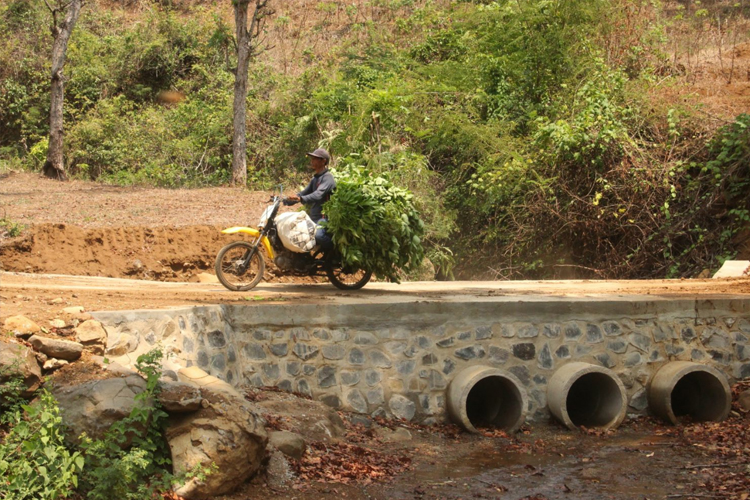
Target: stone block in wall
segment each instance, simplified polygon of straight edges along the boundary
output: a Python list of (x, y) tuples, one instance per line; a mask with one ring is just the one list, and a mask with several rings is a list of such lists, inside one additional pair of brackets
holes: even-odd
[(524, 339), (535, 338), (539, 336), (539, 329), (533, 324), (521, 324), (516, 327), (517, 337)]
[(403, 341), (393, 341), (385, 344), (386, 351), (395, 356), (401, 354), (405, 351), (407, 347), (407, 343)]
[(605, 321), (602, 325), (605, 335), (609, 337), (615, 337), (620, 335), (623, 333), (623, 329), (619, 323), (615, 321)]
[(251, 360), (264, 360), (267, 356), (264, 349), (262, 345), (257, 343), (250, 343), (243, 346), (243, 353), (246, 359)]
[(315, 328), (313, 331), (313, 337), (318, 339), (321, 340), (326, 341), (331, 339), (331, 334), (329, 330), (325, 328)]
[(328, 365), (321, 367), (318, 373), (318, 386), (321, 388), (328, 388), (337, 385), (336, 370), (333, 366)]
[(548, 343), (545, 343), (538, 356), (537, 361), (537, 366), (542, 369), (548, 370), (553, 368), (554, 364), (551, 351)]
[(515, 357), (522, 360), (528, 361), (533, 359), (536, 355), (536, 348), (535, 344), (528, 342), (518, 343), (512, 346), (512, 352)]
[(373, 366), (380, 368), (390, 368), (392, 365), (392, 360), (381, 351), (377, 350), (370, 350), (368, 354), (369, 354), (369, 359)]
[(285, 364), (285, 370), (288, 375), (293, 377), (297, 376), (300, 372), (301, 368), (301, 363), (297, 361), (287, 361)]
[(396, 418), (404, 419), (408, 421), (412, 419), (416, 413), (416, 407), (415, 403), (406, 397), (399, 394), (395, 394), (389, 399), (388, 406), (391, 414)]
[(293, 346), (292, 352), (299, 358), (304, 361), (309, 360), (317, 356), (319, 351), (319, 347), (315, 345), (298, 342)]
[(372, 333), (366, 332), (358, 332), (354, 338), (354, 343), (358, 345), (374, 345), (378, 344), (378, 339)]
[(428, 353), (423, 356), (421, 360), (421, 364), (425, 366), (428, 366), (436, 364), (438, 362), (438, 358), (432, 353)]
[(581, 328), (575, 323), (570, 323), (565, 325), (563, 329), (565, 341), (577, 341), (583, 334)]
[(623, 363), (626, 368), (631, 368), (643, 364), (644, 360), (643, 356), (638, 352), (630, 352), (623, 358)]
[(354, 348), (350, 350), (348, 359), (350, 364), (355, 365), (363, 365), (365, 361), (365, 356), (363, 351), (357, 348)]
[(445, 375), (449, 375), (451, 373), (455, 370), (456, 364), (453, 360), (449, 359), (445, 359), (443, 363), (443, 366), (442, 371)]
[(346, 349), (343, 345), (337, 344), (328, 344), (322, 346), (321, 351), (323, 358), (329, 360), (340, 360), (344, 358), (346, 354)]
[(399, 375), (406, 376), (411, 375), (414, 371), (417, 363), (413, 360), (403, 360), (396, 362), (396, 370)]
[(697, 335), (694, 328), (686, 325), (682, 327), (680, 333), (680, 337), (682, 341), (687, 343), (691, 342), (697, 338)]
[(590, 344), (595, 344), (603, 342), (603, 335), (601, 330), (599, 326), (595, 324), (586, 324), (586, 342)]
[(567, 359), (571, 357), (570, 349), (568, 345), (562, 345), (557, 348), (555, 352), (555, 356), (559, 359)]
[(524, 386), (529, 386), (531, 382), (531, 376), (529, 371), (526, 366), (520, 365), (522, 366), (514, 366), (508, 369), (513, 375), (515, 375)]
[(482, 326), (475, 329), (475, 340), (484, 340), (493, 338), (493, 333), (491, 327), (487, 326)]
[(288, 353), (288, 343), (275, 343), (268, 346), (270, 351), (274, 356), (279, 357), (285, 357)]
[(446, 348), (455, 345), (455, 337), (450, 337), (437, 342), (436, 341), (436, 346), (442, 348)]
[(342, 385), (348, 386), (352, 386), (356, 385), (360, 382), (361, 376), (359, 372), (353, 371), (342, 371), (340, 374), (340, 378)]
[(628, 336), (628, 342), (634, 347), (642, 352), (646, 353), (650, 351), (651, 347), (651, 339), (644, 335), (643, 334), (634, 332)]
[(489, 351), (488, 359), (492, 364), (496, 364), (501, 365), (507, 362), (510, 357), (510, 351), (507, 349), (493, 345), (494, 346), (490, 346)]
[(366, 413), (368, 410), (368, 405), (361, 391), (357, 389), (353, 389), (346, 394), (346, 401), (348, 405), (353, 410), (360, 413)]
[(486, 354), (485, 348), (481, 345), (474, 345), (455, 350), (454, 354), (457, 358), (468, 361), (471, 360), (484, 358)]
[(556, 324), (546, 324), (543, 328), (543, 335), (548, 338), (554, 339), (555, 338), (559, 338), (561, 333), (561, 326)]

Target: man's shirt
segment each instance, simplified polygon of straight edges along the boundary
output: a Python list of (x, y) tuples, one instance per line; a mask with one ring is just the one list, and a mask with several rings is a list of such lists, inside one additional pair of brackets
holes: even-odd
[(310, 218), (316, 223), (322, 218), (322, 205), (329, 199), (332, 192), (336, 185), (333, 175), (327, 169), (322, 172), (314, 175), (307, 187), (302, 191), (298, 195), (301, 201), (308, 209)]

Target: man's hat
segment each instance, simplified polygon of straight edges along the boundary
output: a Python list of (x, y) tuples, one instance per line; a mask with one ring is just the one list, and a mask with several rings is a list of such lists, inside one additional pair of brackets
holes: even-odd
[(330, 155), (325, 149), (319, 148), (314, 151), (310, 153), (307, 153), (307, 157), (308, 156), (325, 159), (327, 164), (329, 163), (331, 159)]

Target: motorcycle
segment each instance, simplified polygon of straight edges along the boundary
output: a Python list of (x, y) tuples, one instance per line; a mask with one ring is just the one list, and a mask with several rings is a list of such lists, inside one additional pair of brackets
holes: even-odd
[(233, 227), (222, 230), (223, 234), (245, 234), (251, 237), (252, 241), (236, 241), (228, 244), (218, 252), (215, 264), (216, 275), (223, 286), (232, 291), (246, 291), (255, 287), (264, 278), (265, 266), (264, 251), (270, 261), (284, 274), (296, 276), (324, 276), (336, 287), (343, 290), (355, 290), (360, 289), (369, 282), (373, 272), (360, 269), (353, 269), (342, 265), (340, 256), (334, 249), (324, 252), (314, 249), (310, 252), (300, 253), (287, 249), (278, 233), (275, 221), (282, 204), (291, 205), (283, 196), (283, 188), (279, 186), (278, 194), (274, 193), (269, 200), (270, 204), (263, 213), (257, 228), (247, 227)]

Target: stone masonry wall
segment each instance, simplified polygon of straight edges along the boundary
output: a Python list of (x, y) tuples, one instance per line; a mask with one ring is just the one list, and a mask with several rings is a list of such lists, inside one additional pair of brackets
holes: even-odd
[(554, 300), (547, 302), (417, 303), (405, 304), (355, 304), (325, 307), (282, 305), (226, 306), (197, 307), (164, 311), (141, 311), (96, 313), (108, 332), (108, 358), (130, 366), (138, 355), (160, 344), (169, 355), (165, 370), (195, 365), (236, 386), (270, 386), (306, 394), (337, 408), (376, 415), (386, 415), (429, 423), (445, 419), (445, 391), (453, 376), (467, 366), (481, 364), (506, 370), (521, 380), (529, 395), (529, 419), (546, 418), (546, 383), (555, 370), (569, 361), (583, 361), (611, 368), (621, 379), (627, 389), (631, 414), (647, 411), (646, 384), (656, 370), (670, 360), (688, 360), (712, 365), (731, 378), (750, 378), (750, 301), (618, 301), (582, 302)]

